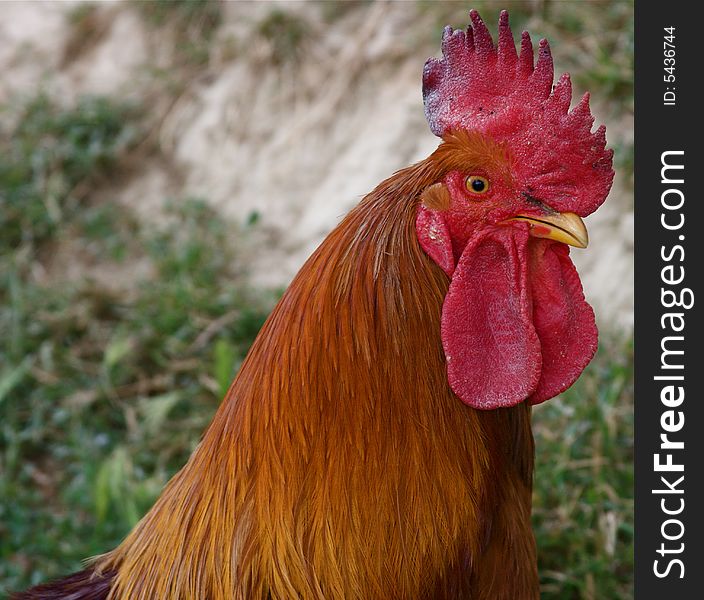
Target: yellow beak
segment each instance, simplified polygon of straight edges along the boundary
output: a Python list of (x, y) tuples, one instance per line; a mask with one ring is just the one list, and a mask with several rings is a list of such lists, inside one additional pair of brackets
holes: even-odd
[(523, 221), (530, 224), (529, 234), (535, 237), (549, 239), (564, 243), (579, 248), (586, 248), (589, 240), (587, 230), (582, 219), (577, 214), (568, 212), (538, 217), (523, 215), (518, 215), (507, 221)]

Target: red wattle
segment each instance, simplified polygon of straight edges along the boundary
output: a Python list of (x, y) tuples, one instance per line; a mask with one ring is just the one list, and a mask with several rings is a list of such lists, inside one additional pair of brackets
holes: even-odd
[(451, 388), (463, 402), (477, 409), (491, 409), (515, 405), (527, 399), (536, 389), (541, 373), (540, 343), (532, 322), (532, 308), (529, 287), (527, 283), (529, 263), (526, 259), (527, 231), (506, 227), (491, 228), (468, 243), (455, 269), (442, 309), (441, 335), (447, 361), (448, 378)]
[(417, 225), (420, 244), (452, 279), (442, 309), (441, 336), (447, 362), (448, 381), (455, 394), (465, 403), (477, 409), (490, 409), (512, 406), (524, 401), (537, 404), (555, 396), (571, 386), (592, 358), (597, 346), (597, 332), (592, 309), (585, 300), (579, 278), (566, 245), (550, 240), (530, 237), (526, 229), (519, 226), (489, 226), (469, 241), (455, 265), (448, 231), (440, 212), (419, 209)]
[(540, 339), (543, 367), (538, 385), (529, 400), (531, 404), (537, 404), (549, 399), (564, 391), (574, 383), (593, 356), (597, 348), (598, 334), (592, 308), (585, 300), (580, 279), (569, 255), (569, 249), (566, 245), (553, 241), (532, 239), (529, 244), (531, 269), (530, 282), (533, 301), (533, 323)]

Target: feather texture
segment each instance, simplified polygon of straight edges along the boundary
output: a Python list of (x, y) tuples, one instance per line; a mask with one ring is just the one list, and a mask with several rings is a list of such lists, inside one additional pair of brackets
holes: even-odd
[(114, 572), (106, 570), (98, 574), (93, 568), (88, 568), (64, 578), (36, 586), (27, 591), (10, 595), (10, 600), (105, 600), (110, 592)]
[(186, 466), (173, 479), (153, 508), (117, 549), (98, 560), (97, 570), (117, 572), (110, 599), (205, 598), (212, 600), (283, 598), (452, 598), (533, 599), (538, 597), (533, 536), (530, 527), (530, 495), (533, 453), (529, 408), (525, 405), (481, 413), (461, 404), (448, 387), (440, 335), (441, 306), (449, 285), (447, 275), (424, 254), (415, 236), (415, 218), (422, 191), (463, 158), (452, 142), (443, 144), (429, 159), (402, 171), (381, 184), (352, 211), (305, 264), (265, 324), (202, 441)]

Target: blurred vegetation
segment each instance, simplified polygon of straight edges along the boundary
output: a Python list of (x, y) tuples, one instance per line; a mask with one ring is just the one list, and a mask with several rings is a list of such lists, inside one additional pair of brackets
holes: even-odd
[[(140, 126), (124, 107), (102, 98), (85, 99), (65, 110), (40, 97), (28, 103), (15, 126), (0, 137), (0, 453), (0, 594), (80, 567), (80, 560), (113, 547), (154, 501), (165, 482), (184, 463), (210, 419), (273, 301), (244, 287), (232, 243), (233, 228), (202, 201), (188, 198), (173, 203), (161, 228), (139, 224), (128, 211), (115, 203), (90, 201), (85, 194), (87, 184), (105, 176), (108, 167), (116, 169)], [(66, 243), (76, 261), (85, 261), (85, 275), (78, 280), (44, 276)], [(144, 274), (133, 266), (145, 262)]]
[[(112, 549), (152, 503), (167, 480), (183, 465), (210, 419), (274, 300), (271, 296), (245, 286), (243, 261), (232, 241), (256, 223), (256, 217), (242, 226), (225, 222), (202, 199), (174, 198), (162, 226), (141, 223), (124, 207), (110, 200), (109, 189), (123, 174), (131, 154), (148, 133), (139, 107), (104, 98), (85, 98), (65, 108), (40, 95), (13, 111), (3, 106), (4, 127), (0, 132), (0, 594), (79, 569), (83, 558)], [(632, 345), (603, 339), (601, 349), (578, 383), (562, 397), (536, 408), (534, 413), (537, 458), (533, 511), (544, 599), (554, 600), (631, 598), (633, 594), (633, 432)], [(632, 114), (633, 6), (631, 1), (562, 2), (507, 0), (515, 34), (522, 28), (551, 39), (558, 63), (573, 73), (577, 88), (593, 90), (595, 98), (607, 98), (615, 116)], [(223, 18), (221, 1), (163, 0), (133, 3), (150, 25), (175, 31), (176, 62), (188, 71), (208, 62), (213, 38)], [(257, 24), (257, 34), (271, 42), (274, 62), (284, 63), (300, 52), (309, 28), (305, 20), (277, 8)], [(467, 26), (467, 2), (420, 2), (416, 10), (437, 24), (420, 43), (436, 49), (441, 25)], [(633, 154), (632, 138), (610, 134), (620, 172), (629, 185)], [(78, 32), (75, 53), (97, 18), (94, 4), (85, 3), (70, 14)], [(366, 1), (319, 4), (326, 21), (366, 8)], [(479, 0), (474, 3), (494, 30), (496, 3)], [(58, 257), (69, 255), (82, 276), (73, 276)], [(97, 199), (93, 189), (109, 190)]]
[(274, 9), (257, 24), (257, 33), (269, 42), (271, 59), (274, 64), (280, 65), (290, 61), (295, 61), (300, 55), (303, 43), (306, 39), (309, 28), (308, 24), (303, 17), (282, 10)]
[(62, 226), (75, 220), (88, 188), (107, 173), (120, 155), (128, 149), (136, 134), (135, 128), (129, 124), (132, 108), (100, 98), (84, 98), (74, 109), (60, 110), (51, 104), (47, 96), (41, 95), (22, 107), (18, 125), (0, 137), (0, 188), (2, 195), (2, 212), (0, 216), (0, 252), (3, 256), (19, 247), (33, 256), (45, 242), (58, 235)]
[(171, 28), (175, 35), (175, 40), (174, 50), (178, 56), (176, 62), (183, 66), (199, 67), (207, 63), (210, 56), (211, 44), (214, 35), (222, 21), (222, 0), (131, 0), (133, 5), (137, 8), (151, 27), (162, 29), (166, 27)]
[(627, 599), (633, 597), (633, 439), (633, 344), (606, 340), (602, 336), (601, 347), (595, 359), (575, 385), (559, 398), (537, 407), (534, 412), (534, 431), (536, 442), (536, 469), (533, 520), (538, 548), (542, 598), (559, 599)]

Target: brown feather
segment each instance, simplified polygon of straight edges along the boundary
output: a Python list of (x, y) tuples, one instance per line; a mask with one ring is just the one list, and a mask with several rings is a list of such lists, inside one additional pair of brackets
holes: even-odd
[(478, 413), (458, 400), (448, 386), (440, 337), (441, 306), (448, 287), (447, 276), (422, 252), (415, 234), (415, 215), (421, 192), (457, 164), (505, 155), (496, 147), (467, 148), (467, 141), (453, 136), (430, 157), (383, 182), (352, 211), (303, 266), (260, 332), (219, 410), (187, 465), (170, 481), (157, 503), (117, 549), (99, 560), (98, 569), (118, 571), (110, 599), (234, 599), (297, 598), (314, 599), (410, 598), (537, 599), (534, 544), (529, 519), (533, 449), (527, 406)]
[(106, 571), (98, 574), (90, 567), (64, 578), (34, 587), (26, 591), (9, 595), (11, 600), (105, 600), (108, 596), (115, 573)]

